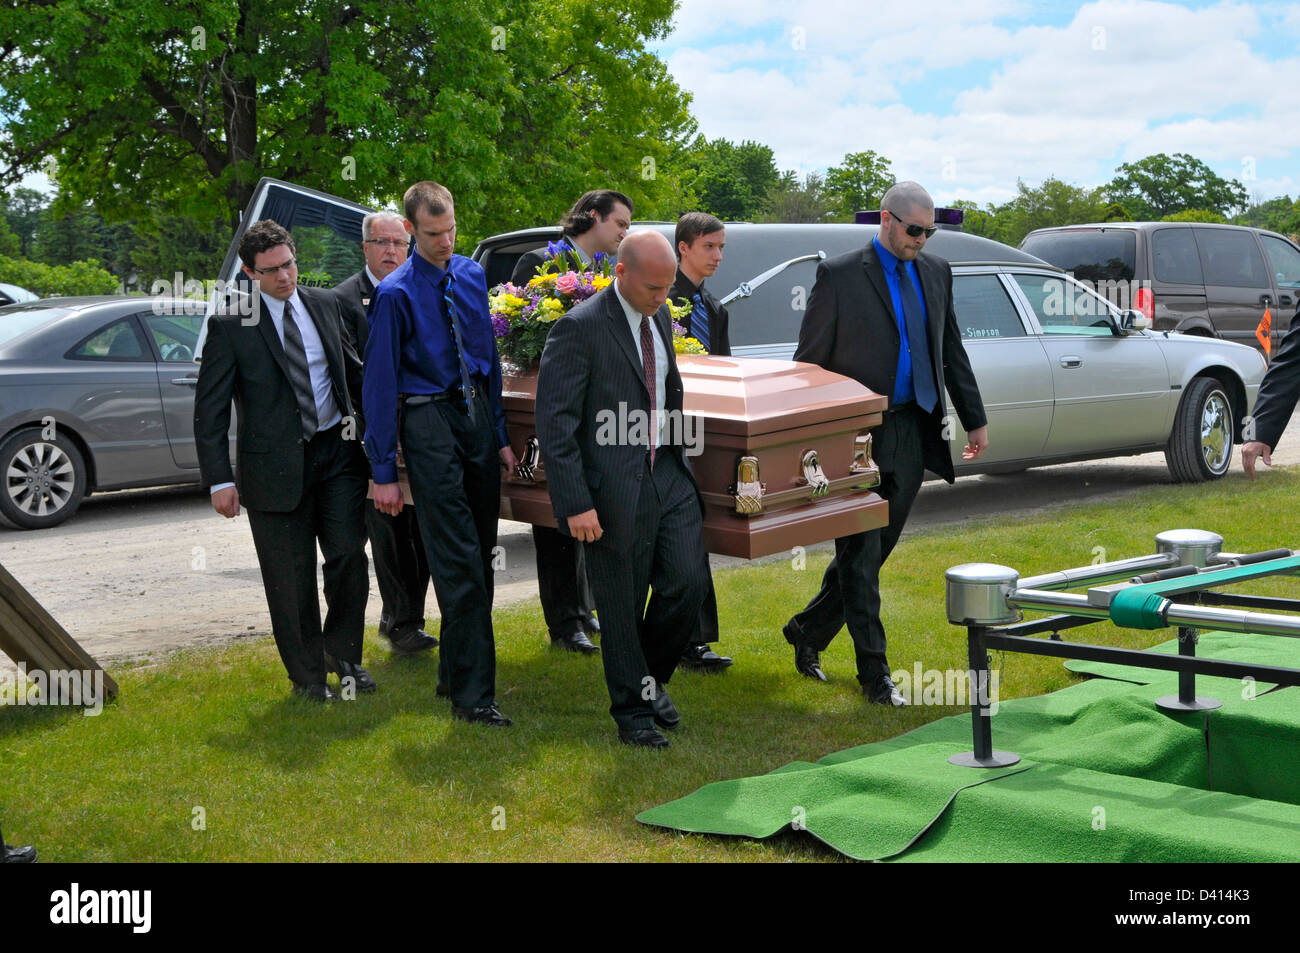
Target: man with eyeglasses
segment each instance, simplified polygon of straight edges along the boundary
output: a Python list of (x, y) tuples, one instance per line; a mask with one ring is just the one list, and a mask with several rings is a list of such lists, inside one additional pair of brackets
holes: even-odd
[[(243, 271), (260, 290), (252, 321), (238, 313), (211, 316), (196, 388), (194, 427), (202, 480), (210, 489), (213, 509), (229, 519), (247, 510), (267, 598), (275, 640), (295, 693), (321, 703), (338, 698), (326, 682), (326, 670), (337, 673), (344, 696), (376, 690), (374, 679), (360, 666), (365, 607), (369, 590), (363, 510), (368, 472), (352, 401), (361, 393), (361, 363), (344, 332), (337, 300), (330, 292), (299, 286), (295, 245), (288, 231), (269, 219), (252, 224), (238, 245)], [(232, 475), (227, 438), (232, 398), (238, 411), (237, 468)], [(324, 588), (328, 610), (322, 626), (316, 580), (318, 543), (324, 559)]]
[(796, 669), (809, 678), (826, 682), (819, 655), (846, 623), (854, 644), (859, 682), (864, 696), (872, 703), (896, 706), (908, 704), (890, 678), (879, 586), (880, 569), (898, 540), (927, 468), (952, 484), (954, 473), (948, 442), (954, 422), (945, 419), (942, 394), (946, 387), (968, 438), (962, 458), (973, 461), (988, 447), (985, 412), (954, 314), (951, 269), (945, 260), (921, 252), (935, 229), (933, 200), (915, 181), (892, 185), (883, 197), (879, 232), (865, 248), (821, 262), (802, 324), (795, 358), (852, 378), (891, 401), (881, 424), (873, 430), (873, 457), (880, 470), (879, 495), (888, 501), (889, 522), (886, 527), (837, 539), (835, 555), (813, 600), (787, 623), (782, 632), (795, 649)]
[[(437, 639), (425, 632), (425, 607), (430, 574), (413, 507), (404, 509), (395, 516), (366, 505), (365, 519), (382, 605), (378, 634), (388, 640), (396, 654), (412, 654), (438, 646)], [(366, 214), (362, 221), (364, 268), (334, 288), (345, 326), (358, 353), (364, 354), (369, 331), (367, 312), (376, 287), (407, 259), (410, 241), (401, 216), (389, 211)]]

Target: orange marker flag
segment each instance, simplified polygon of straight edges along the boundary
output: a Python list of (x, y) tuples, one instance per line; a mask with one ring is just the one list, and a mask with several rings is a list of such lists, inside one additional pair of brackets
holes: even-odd
[(1256, 337), (1264, 351), (1266, 358), (1271, 358), (1271, 311), (1266, 306), (1266, 310), (1256, 330)]

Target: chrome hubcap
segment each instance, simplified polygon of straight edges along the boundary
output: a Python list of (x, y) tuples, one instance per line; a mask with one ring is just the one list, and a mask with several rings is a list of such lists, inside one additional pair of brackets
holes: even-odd
[(31, 516), (47, 516), (56, 513), (69, 503), (75, 484), (75, 473), (70, 459), (59, 447), (51, 443), (40, 442), (21, 447), (8, 462), (6, 478), (6, 489), (15, 506)]
[(1226, 469), (1231, 451), (1232, 441), (1232, 429), (1229, 403), (1221, 391), (1214, 391), (1209, 396), (1203, 408), (1201, 420), (1201, 448), (1204, 461), (1207, 467), (1216, 474)]

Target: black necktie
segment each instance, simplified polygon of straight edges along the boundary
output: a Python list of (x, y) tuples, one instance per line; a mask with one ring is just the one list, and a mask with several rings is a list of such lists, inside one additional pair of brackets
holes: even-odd
[(903, 262), (899, 260), (898, 267), (899, 288), (902, 301), (911, 359), (914, 392), (918, 406), (927, 413), (933, 410), (937, 401), (935, 378), (930, 357), (928, 337), (920, 301), (915, 287)]
[(284, 345), (289, 368), (289, 374), (298, 406), (304, 435), (306, 439), (310, 439), (315, 435), (319, 424), (313, 387), (311, 381), (302, 335), (295, 319), (290, 303), (286, 300), (283, 315)]

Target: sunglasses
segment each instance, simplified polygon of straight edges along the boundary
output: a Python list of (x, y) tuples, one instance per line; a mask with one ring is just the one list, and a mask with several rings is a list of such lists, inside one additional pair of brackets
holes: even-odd
[(915, 238), (924, 234), (927, 239), (933, 235), (938, 229), (938, 225), (924, 226), (904, 222), (896, 213), (886, 209), (894, 220), (900, 225), (903, 226), (908, 236)]

